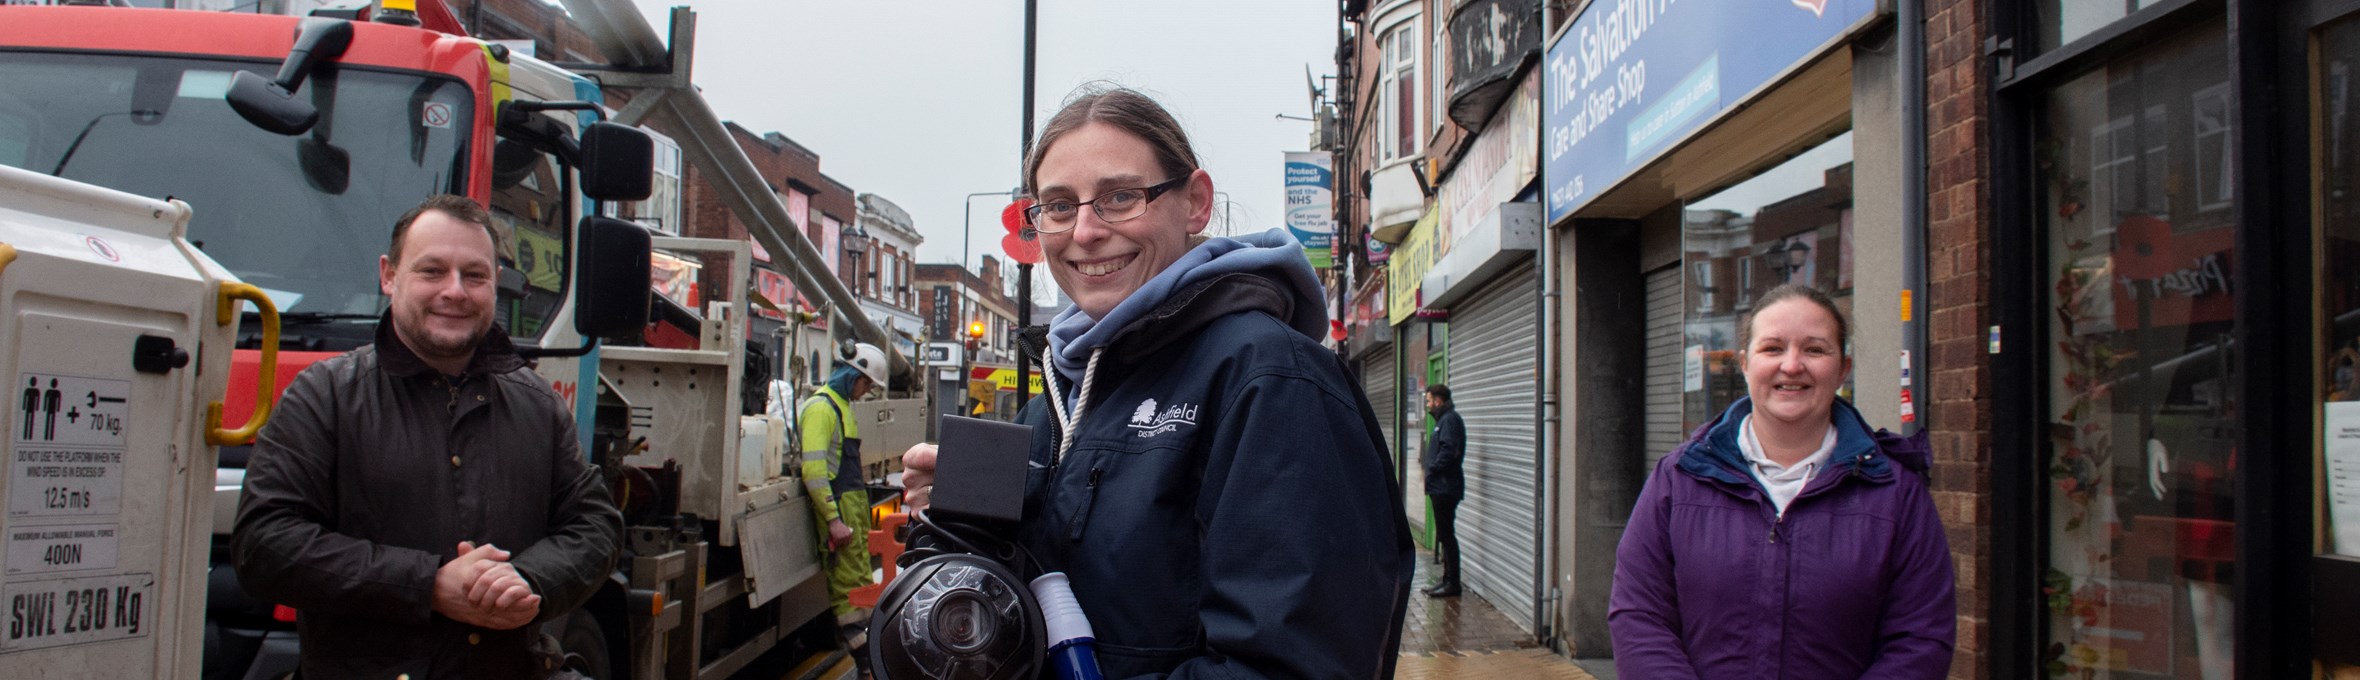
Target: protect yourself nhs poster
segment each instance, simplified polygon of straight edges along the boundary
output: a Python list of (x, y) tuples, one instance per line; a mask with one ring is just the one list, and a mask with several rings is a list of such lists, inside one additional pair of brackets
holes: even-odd
[(1284, 173), (1286, 210), (1285, 223), (1291, 234), (1302, 244), (1313, 268), (1332, 267), (1332, 249), (1334, 233), (1332, 155), (1326, 152), (1286, 152)]

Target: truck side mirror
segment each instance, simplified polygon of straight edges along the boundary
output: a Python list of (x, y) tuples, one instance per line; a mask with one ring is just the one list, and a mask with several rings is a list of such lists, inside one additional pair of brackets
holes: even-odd
[(591, 124), (580, 136), (580, 173), (583, 193), (591, 199), (605, 201), (644, 201), (651, 193), (653, 161), (653, 142), (644, 132), (625, 125), (602, 121)]
[(574, 329), (585, 338), (628, 338), (643, 332), (649, 321), (650, 308), (651, 236), (646, 229), (632, 222), (599, 216), (582, 218), (578, 231), (577, 285), (574, 312)]
[(319, 111), (309, 103), (294, 99), (294, 94), (318, 66), (335, 61), (343, 55), (352, 40), (353, 30), (349, 21), (308, 17), (301, 23), (295, 44), (272, 81), (244, 70), (235, 73), (226, 97), (231, 108), (256, 127), (278, 134), (292, 136), (309, 130), (318, 120)]

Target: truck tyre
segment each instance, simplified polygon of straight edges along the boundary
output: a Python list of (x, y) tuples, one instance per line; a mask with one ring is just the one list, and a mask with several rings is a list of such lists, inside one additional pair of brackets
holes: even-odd
[(613, 673), (606, 637), (603, 628), (588, 609), (581, 609), (570, 614), (559, 643), (567, 656), (567, 667), (584, 676), (596, 680), (608, 680), (619, 677)]

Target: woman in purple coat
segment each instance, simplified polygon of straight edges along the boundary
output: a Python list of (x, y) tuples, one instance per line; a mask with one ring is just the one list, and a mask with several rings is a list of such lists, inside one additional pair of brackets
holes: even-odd
[(1945, 532), (1922, 478), (1903, 466), (1923, 467), (1923, 449), (1878, 436), (1836, 392), (1849, 374), (1848, 323), (1825, 293), (1804, 286), (1782, 285), (1763, 295), (1746, 330), (1742, 358), (1749, 392), (1660, 463), (1646, 484), (1619, 545), (1609, 617), (1618, 674), (1626, 680), (1669, 678), (1932, 679), (1948, 674), (1956, 629), (1953, 569)]

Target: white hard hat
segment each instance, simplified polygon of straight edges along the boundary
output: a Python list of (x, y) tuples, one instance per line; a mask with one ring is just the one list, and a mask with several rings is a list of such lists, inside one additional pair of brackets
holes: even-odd
[(887, 372), (887, 359), (882, 350), (876, 346), (866, 343), (854, 343), (850, 357), (844, 359), (844, 363), (853, 367), (881, 387), (888, 385)]

